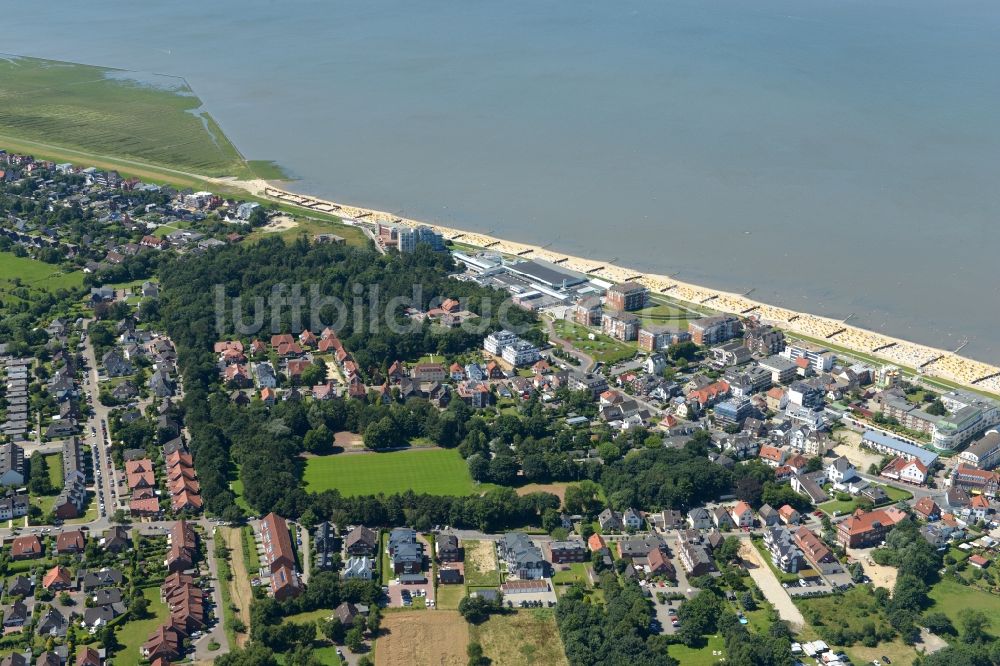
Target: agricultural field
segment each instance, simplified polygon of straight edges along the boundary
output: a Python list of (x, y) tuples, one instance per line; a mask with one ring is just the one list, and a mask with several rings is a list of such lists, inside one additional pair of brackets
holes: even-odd
[(417, 611), (386, 613), (382, 622), (383, 635), (377, 640), (375, 655), (375, 666), (409, 666), (415, 664), (433, 664), (437, 666), (463, 666), (467, 663), (466, 648), (469, 641), (469, 626), (456, 611), (437, 610), (433, 612)]
[[(203, 107), (201, 101), (182, 78), (132, 72), (71, 63), (13, 56), (0, 61), (0, 146), (12, 149), (24, 149), (23, 145), (36, 142), (43, 146), (80, 152), (79, 161), (88, 155), (104, 156), (208, 176), (236, 176), (246, 178), (254, 176), (252, 169)], [(273, 168), (262, 170), (272, 177)]]
[[(553, 323), (555, 333), (578, 350), (599, 362), (613, 364), (633, 357), (637, 352), (637, 346), (620, 342), (612, 338), (569, 321), (558, 320)], [(594, 334), (594, 340), (589, 339), (590, 334)]]
[(471, 494), (475, 487), (465, 462), (456, 450), (436, 449), (421, 449), (380, 453), (338, 454), (308, 458), (304, 478), (306, 489), (314, 493), (337, 488), (344, 496), (352, 496), (383, 493), (387, 495), (412, 490), (417, 493), (458, 496)]
[(494, 666), (549, 666), (564, 665), (568, 663), (563, 650), (553, 611), (549, 609), (536, 609), (492, 616), (481, 625), (470, 627), (470, 638), (482, 645), (485, 656), (491, 659)]

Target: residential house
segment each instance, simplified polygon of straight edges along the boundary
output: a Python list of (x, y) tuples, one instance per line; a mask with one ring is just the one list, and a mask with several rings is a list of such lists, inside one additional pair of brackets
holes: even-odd
[(143, 658), (153, 661), (160, 659), (164, 660), (168, 663), (177, 659), (182, 655), (184, 636), (181, 631), (172, 625), (166, 624), (157, 628), (149, 637), (140, 649), (140, 653)]
[(166, 562), (167, 569), (172, 573), (184, 571), (193, 567), (197, 554), (198, 541), (197, 534), (192, 526), (184, 520), (180, 520), (173, 523), (170, 530), (169, 545)]
[(588, 561), (590, 557), (587, 546), (582, 539), (569, 539), (567, 540), (556, 540), (548, 543), (549, 557), (550, 561), (554, 564), (559, 564), (569, 562), (581, 562)]
[(795, 525), (799, 524), (801, 517), (798, 511), (788, 504), (786, 504), (779, 508), (778, 513), (782, 523), (786, 525)]
[(50, 606), (47, 611), (43, 613), (36, 627), (36, 633), (41, 636), (61, 637), (65, 637), (69, 624), (67, 617), (55, 607)]
[(84, 533), (78, 529), (73, 530), (65, 530), (58, 535), (56, 541), (56, 552), (59, 554), (79, 554), (84, 552), (86, 543)]
[(350, 531), (345, 539), (345, 549), (348, 555), (357, 556), (361, 556), (366, 555), (370, 556), (374, 555), (377, 549), (378, 536), (375, 532), (363, 526), (357, 526)]
[(937, 521), (941, 516), (941, 509), (931, 497), (926, 496), (919, 499), (914, 505), (914, 512), (923, 518), (928, 521)]
[(678, 556), (688, 576), (695, 577), (707, 574), (715, 570), (715, 564), (708, 547), (698, 532), (687, 530), (679, 532), (678, 547)]
[(341, 575), (344, 580), (356, 579), (367, 580), (371, 580), (373, 575), (374, 561), (371, 557), (365, 556), (355, 556), (349, 558), (345, 563)]
[(457, 538), (453, 535), (439, 535), (435, 540), (435, 546), (438, 562), (456, 562), (462, 560), (463, 554)]
[(919, 459), (908, 459), (901, 457), (896, 457), (879, 472), (881, 477), (918, 485), (923, 485), (926, 481), (929, 470)]
[(331, 570), (334, 566), (334, 556), (339, 555), (338, 540), (335, 526), (329, 522), (323, 522), (315, 527), (311, 544), (315, 566), (319, 570)]
[(621, 519), (623, 526), (627, 529), (633, 531), (638, 531), (643, 527), (644, 521), (641, 515), (633, 508), (628, 508), (623, 513)]
[(11, 559), (16, 560), (36, 559), (43, 556), (44, 550), (42, 543), (37, 535), (32, 534), (15, 537), (12, 543), (11, 550)]
[(785, 526), (774, 526), (765, 529), (763, 541), (771, 556), (773, 564), (780, 570), (787, 573), (797, 573), (801, 567), (803, 559), (790, 531)]
[(812, 566), (818, 570), (825, 573), (832, 569), (831, 565), (837, 566), (837, 559), (823, 541), (814, 533), (803, 525), (795, 531), (794, 536), (796, 544)]
[(608, 507), (598, 515), (598, 522), (602, 532), (612, 532), (621, 531), (624, 526), (621, 514)]
[(705, 507), (697, 507), (690, 510), (687, 515), (687, 522), (691, 529), (696, 530), (708, 530), (714, 525), (711, 513)]
[(781, 520), (780, 514), (772, 507), (768, 504), (764, 504), (758, 511), (758, 516), (760, 519), (763, 526), (771, 526), (779, 524)]
[(830, 499), (820, 485), (810, 475), (794, 475), (790, 480), (791, 487), (797, 492), (808, 497), (813, 504), (820, 504)]
[(754, 518), (754, 514), (752, 509), (748, 503), (740, 501), (730, 509), (730, 515), (735, 526), (741, 528), (748, 528), (753, 526)]
[(508, 573), (520, 579), (539, 579), (545, 577), (548, 570), (548, 565), (539, 549), (524, 532), (508, 532), (497, 542), (498, 554), (506, 564)]
[(855, 468), (845, 456), (841, 456), (830, 462), (826, 467), (826, 477), (831, 483), (838, 484), (845, 484), (859, 477)]
[(42, 582), (42, 587), (50, 591), (60, 591), (70, 589), (73, 583), (73, 580), (69, 570), (60, 565), (58, 565), (48, 570), (43, 577)]
[(733, 529), (735, 525), (726, 507), (720, 506), (711, 511), (713, 524), (718, 529), (723, 531)]
[(772, 468), (776, 468), (784, 464), (788, 453), (783, 449), (768, 445), (761, 446), (758, 455), (762, 462)]
[(419, 540), (415, 530), (408, 528), (396, 528), (390, 531), (387, 543), (387, 551), (389, 555), (390, 565), (395, 574), (415, 574), (423, 571), (424, 551), (424, 544)]
[(5, 629), (19, 628), (24, 626), (30, 616), (26, 604), (20, 600), (16, 600), (3, 614), (3, 625)]
[(8, 443), (0, 445), (0, 486), (14, 486), (19, 487), (23, 486), (25, 481), (24, 472), (24, 452), (22, 447), (15, 443)]

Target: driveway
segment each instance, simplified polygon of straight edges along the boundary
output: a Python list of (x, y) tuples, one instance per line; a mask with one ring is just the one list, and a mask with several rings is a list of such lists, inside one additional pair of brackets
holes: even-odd
[(754, 581), (767, 599), (775, 608), (782, 619), (788, 622), (796, 632), (806, 624), (804, 618), (776, 577), (774, 573), (761, 558), (760, 554), (749, 541), (743, 541), (741, 545), (740, 554), (745, 567)]

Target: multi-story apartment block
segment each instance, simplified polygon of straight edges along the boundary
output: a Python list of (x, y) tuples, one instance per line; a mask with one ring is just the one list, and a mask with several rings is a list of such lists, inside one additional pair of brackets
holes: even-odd
[(602, 315), (602, 331), (607, 335), (618, 340), (625, 341), (632, 341), (637, 339), (639, 330), (640, 321), (638, 317), (634, 315), (617, 309), (616, 311), (606, 312)]
[(699, 345), (715, 345), (735, 337), (741, 333), (742, 325), (738, 318), (732, 315), (718, 315), (694, 320), (689, 323), (689, 331), (693, 342)]
[(627, 311), (642, 309), (646, 304), (648, 299), (649, 291), (644, 285), (632, 282), (625, 282), (613, 286), (607, 291), (606, 298), (606, 302), (609, 308), (616, 310)]

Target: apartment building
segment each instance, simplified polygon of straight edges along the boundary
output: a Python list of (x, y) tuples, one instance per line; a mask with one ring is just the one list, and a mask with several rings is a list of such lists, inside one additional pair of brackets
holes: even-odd
[(649, 294), (649, 290), (643, 285), (633, 282), (625, 282), (613, 286), (607, 291), (605, 299), (607, 304), (610, 309), (625, 311), (639, 310), (646, 306)]
[(715, 345), (733, 338), (740, 334), (742, 327), (739, 319), (732, 315), (719, 315), (690, 321), (688, 330), (694, 343), (701, 345)]
[(640, 325), (640, 321), (638, 317), (625, 311), (615, 310), (616, 311), (606, 312), (602, 315), (601, 327), (602, 325), (602, 332), (611, 337), (621, 341), (632, 341), (637, 340)]

